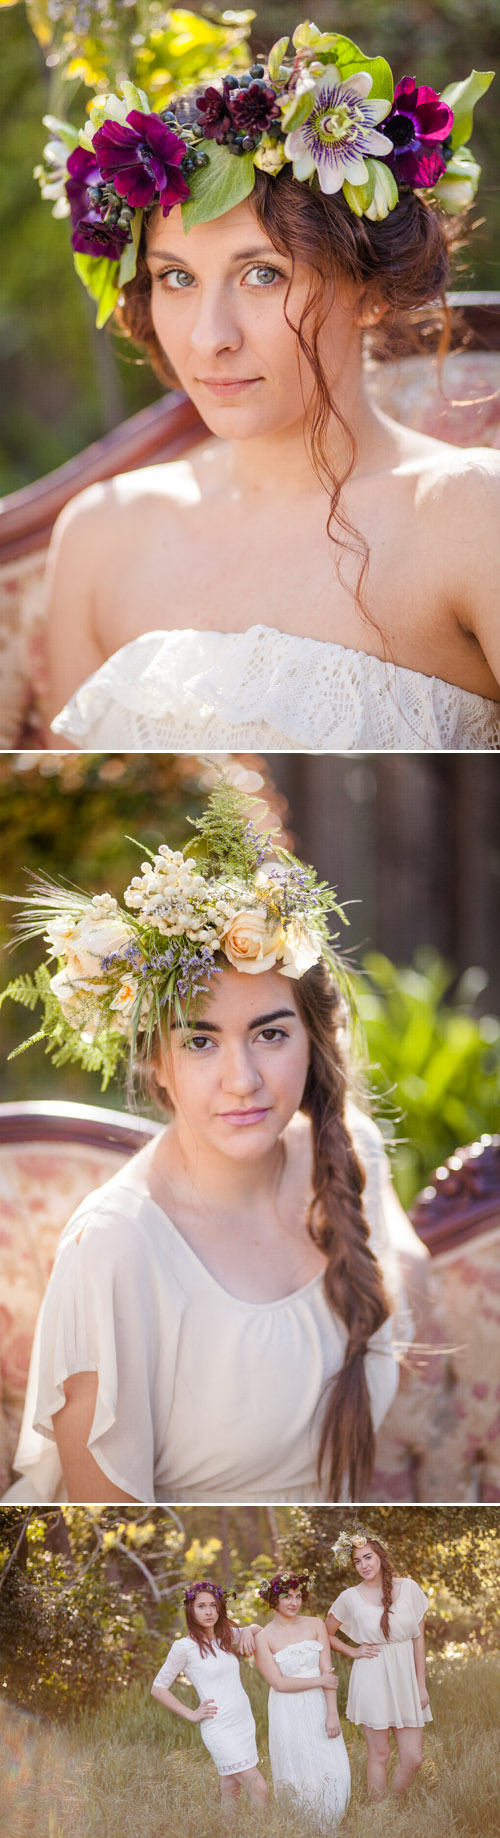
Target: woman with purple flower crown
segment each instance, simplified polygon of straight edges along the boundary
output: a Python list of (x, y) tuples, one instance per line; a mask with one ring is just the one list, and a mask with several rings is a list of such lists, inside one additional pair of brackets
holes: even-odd
[[(201, 1737), (218, 1770), (223, 1808), (228, 1811), (240, 1800), (242, 1788), (246, 1788), (253, 1804), (266, 1803), (268, 1791), (258, 1765), (255, 1725), (248, 1697), (241, 1682), (238, 1656), (253, 1652), (255, 1628), (240, 1629), (228, 1616), (225, 1591), (211, 1581), (202, 1580), (187, 1586), (184, 1595), (187, 1635), (175, 1641), (153, 1683), (152, 1694), (168, 1710), (190, 1722), (199, 1724)], [(181, 1671), (198, 1692), (199, 1703), (195, 1709), (180, 1700), (170, 1689)]]
[(333, 891), (254, 823), (253, 801), (221, 779), (183, 854), (163, 844), (132, 879), (121, 907), (109, 893), (91, 896), (42, 881), (24, 908), (24, 934), (45, 937), (49, 961), (3, 992), (31, 1008), (42, 1002), (41, 1036), (59, 1064), (74, 1060), (109, 1079), (124, 1063), (139, 1071), (167, 1123), (119, 1173), (81, 1203), (62, 1236), (37, 1328), (16, 1469), (23, 1477), (9, 1497), (30, 1499), (207, 1501), (365, 1498), (374, 1459), (375, 1437), (398, 1387), (397, 1262), (393, 1262), (389, 1170), (379, 1130), (350, 1098), (345, 1046), (349, 1006), (354, 1017), (350, 978), (329, 936), (328, 913), (344, 918)]
[(179, 71), (179, 94), (158, 114), (133, 83), (95, 103), (83, 133), (64, 125), (48, 156), (62, 170), (44, 189), (71, 213), (76, 269), (99, 302), (99, 324), (114, 313), (125, 335), (143, 349), (164, 381), (181, 383), (214, 436), (182, 460), (93, 486), (62, 513), (52, 543), (49, 580), (53, 731), (58, 739), (80, 747), (325, 749), (332, 748), (497, 748), (500, 744), (500, 655), (497, 599), (498, 455), (485, 450), (463, 451), (393, 422), (369, 399), (362, 362), (365, 339), (390, 343), (416, 315), (443, 318), (455, 216), (474, 199), (480, 169), (468, 145), (475, 103), (487, 91), (493, 72), (477, 73), (448, 85), (441, 95), (405, 75), (396, 84), (384, 56), (368, 57), (346, 36), (305, 23), (246, 71), (240, 42), (228, 73), (194, 89)]

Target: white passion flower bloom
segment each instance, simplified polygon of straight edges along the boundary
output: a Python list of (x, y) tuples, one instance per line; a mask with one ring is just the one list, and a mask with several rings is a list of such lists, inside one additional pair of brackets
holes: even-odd
[(345, 180), (356, 186), (366, 183), (368, 176), (364, 155), (392, 153), (392, 143), (388, 137), (377, 132), (377, 125), (390, 112), (391, 104), (385, 97), (367, 101), (372, 85), (372, 79), (368, 72), (359, 72), (342, 81), (337, 66), (331, 65), (317, 82), (311, 95), (311, 111), (302, 125), (289, 133), (285, 142), (285, 154), (293, 163), (294, 176), (301, 181), (309, 179), (317, 171), (321, 190), (330, 195), (340, 190)]

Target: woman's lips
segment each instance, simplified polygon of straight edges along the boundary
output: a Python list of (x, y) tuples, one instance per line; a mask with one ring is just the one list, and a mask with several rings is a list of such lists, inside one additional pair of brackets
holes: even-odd
[(263, 1120), (268, 1115), (268, 1107), (264, 1108), (256, 1109), (245, 1111), (232, 1111), (225, 1113), (220, 1113), (222, 1120), (238, 1127), (243, 1127), (247, 1125), (255, 1124)]
[(196, 379), (214, 395), (223, 397), (242, 393), (261, 380), (257, 377), (244, 379), (221, 379), (206, 377)]

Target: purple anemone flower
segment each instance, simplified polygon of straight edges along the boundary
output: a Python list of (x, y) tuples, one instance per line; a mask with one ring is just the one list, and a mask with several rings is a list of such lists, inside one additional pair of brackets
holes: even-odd
[(72, 247), (77, 252), (99, 257), (105, 255), (111, 260), (119, 259), (129, 238), (127, 229), (118, 229), (111, 220), (106, 220), (95, 198), (89, 195), (89, 190), (96, 191), (104, 182), (94, 154), (78, 145), (69, 158), (67, 164), (68, 177), (64, 186), (70, 207), (72, 228)]
[(141, 209), (160, 199), (163, 215), (167, 216), (174, 205), (187, 199), (190, 194), (184, 175), (178, 170), (186, 152), (185, 143), (155, 114), (146, 114), (132, 109), (124, 123), (108, 119), (94, 136), (93, 144), (104, 180), (113, 183), (115, 190), (128, 201), (133, 208)]
[(432, 187), (445, 170), (446, 165), (441, 144), (447, 139), (453, 124), (453, 112), (437, 93), (429, 86), (417, 86), (415, 79), (404, 77), (395, 88), (393, 106), (384, 123), (384, 129), (393, 144), (393, 152), (385, 157), (398, 183), (425, 188)]

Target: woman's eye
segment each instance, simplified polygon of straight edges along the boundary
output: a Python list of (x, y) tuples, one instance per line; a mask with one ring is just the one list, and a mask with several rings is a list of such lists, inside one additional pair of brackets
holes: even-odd
[[(268, 264), (263, 265), (255, 265), (252, 269), (248, 271), (245, 278), (251, 285), (262, 286), (271, 286), (275, 281), (285, 279), (282, 271)], [(252, 277), (257, 277), (253, 281)]]
[(201, 1053), (206, 1047), (210, 1047), (214, 1044), (212, 1038), (209, 1036), (203, 1036), (200, 1034), (194, 1034), (191, 1038), (188, 1043), (190, 1050)]
[(258, 1038), (268, 1042), (275, 1042), (273, 1041), (289, 1038), (285, 1030), (278, 1027), (269, 1027), (261, 1030)]
[(168, 284), (168, 290), (180, 290), (191, 286), (193, 282), (193, 277), (189, 272), (179, 268), (177, 269), (173, 268), (159, 272), (156, 277), (159, 280)]

